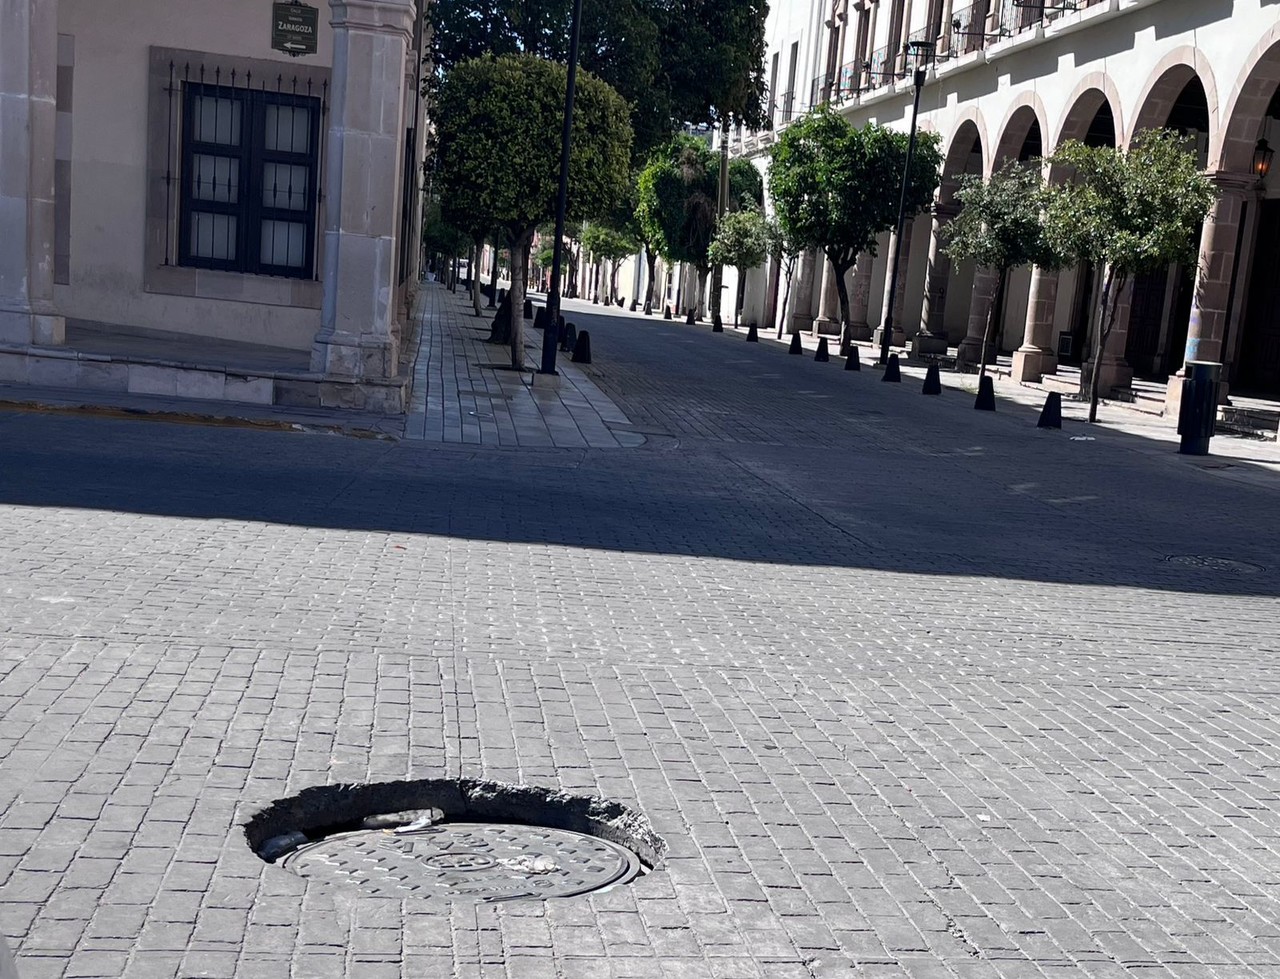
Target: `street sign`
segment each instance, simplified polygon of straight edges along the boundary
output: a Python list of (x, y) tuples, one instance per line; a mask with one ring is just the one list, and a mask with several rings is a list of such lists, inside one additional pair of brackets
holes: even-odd
[(299, 3), (280, 2), (273, 4), (272, 36), (271, 47), (293, 56), (316, 54), (319, 18), (318, 8)]

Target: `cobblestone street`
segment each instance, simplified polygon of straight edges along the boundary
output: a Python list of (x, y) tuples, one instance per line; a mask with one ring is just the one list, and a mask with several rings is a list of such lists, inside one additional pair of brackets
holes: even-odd
[[(1274, 979), (1280, 975), (1280, 485), (1274, 445), (1233, 442), (1228, 457), (1180, 458), (1172, 445), (1110, 425), (1036, 431), (1034, 410), (1006, 402), (989, 415), (956, 389), (939, 397), (787, 353), (776, 344), (568, 303), (565, 314), (593, 337), (582, 411), (606, 448), (395, 441), (39, 412), (0, 412), (0, 921), (24, 979), (87, 977), (726, 979)], [(616, 800), (645, 812), (671, 849), (664, 866), (621, 889), (556, 902), (439, 907), (316, 884), (258, 859), (241, 826), (266, 804), (312, 785), (443, 776), (523, 782)]]

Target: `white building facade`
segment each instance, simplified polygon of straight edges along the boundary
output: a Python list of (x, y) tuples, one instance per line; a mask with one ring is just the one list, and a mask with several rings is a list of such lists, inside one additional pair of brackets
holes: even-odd
[(406, 386), (399, 345), (418, 268), (422, 114), (423, 3), (419, 0), (320, 0), (299, 57), (272, 44), (279, 11), (270, 0), (135, 0), (123, 5), (96, 0), (0, 0), (0, 382), (235, 401), (402, 410)]
[[(1280, 177), (1259, 173), (1260, 140), (1280, 147), (1280, 8), (1267, 0), (1045, 0), (781, 0), (770, 8), (766, 67), (774, 130), (735, 136), (732, 151), (752, 157), (767, 171), (767, 151), (780, 129), (815, 105), (827, 101), (857, 126), (872, 121), (904, 130), (909, 126), (914, 92), (906, 46), (911, 39), (936, 42), (937, 54), (921, 96), (920, 127), (940, 135), (945, 160), (942, 185), (933, 209), (906, 226), (894, 323), (906, 328), (894, 338), (923, 353), (954, 348), (959, 362), (976, 362), (990, 303), (1001, 303), (998, 349), (1012, 356), (1014, 377), (1033, 382), (1065, 365), (1088, 365), (1100, 275), (1098, 269), (1018, 270), (1001, 297), (991, 272), (950, 261), (941, 248), (945, 226), (956, 212), (953, 196), (962, 174), (989, 175), (1008, 160), (1047, 157), (1067, 138), (1126, 148), (1143, 129), (1167, 126), (1184, 132), (1221, 194), (1203, 227), (1198, 263), (1137, 278), (1128, 291), (1102, 359), (1102, 390), (1127, 388), (1135, 376), (1161, 381), (1178, 375), (1186, 359), (1223, 362), (1224, 388), (1280, 398)], [(828, 264), (811, 254), (801, 257), (784, 315), (775, 267), (749, 274), (745, 318), (770, 324), (783, 314), (788, 331), (840, 332), (836, 285)], [(866, 339), (884, 320), (890, 235), (884, 235), (875, 258), (863, 255), (848, 279), (852, 333)]]

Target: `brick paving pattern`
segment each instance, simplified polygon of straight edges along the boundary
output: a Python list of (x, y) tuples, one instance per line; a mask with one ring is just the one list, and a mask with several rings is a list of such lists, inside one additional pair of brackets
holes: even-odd
[[(979, 414), (955, 391), (937, 399), (729, 334), (576, 308), (592, 332), (596, 363), (582, 372), (626, 417), (609, 428), (646, 436), (639, 449), (429, 444), (0, 412), (0, 920), (25, 979), (48, 977), (662, 977), (802, 979), (1272, 978), (1280, 974), (1280, 690), (1276, 476), (1243, 460), (1187, 459), (1113, 428), (1040, 433), (1025, 408)], [(666, 867), (616, 891), (548, 904), (439, 908), (308, 883), (252, 855), (239, 828), (262, 805), (311, 785), (441, 775), (521, 781), (614, 798), (645, 811), (672, 847)], [(1192, 553), (1244, 562), (1215, 569), (1168, 561)]]

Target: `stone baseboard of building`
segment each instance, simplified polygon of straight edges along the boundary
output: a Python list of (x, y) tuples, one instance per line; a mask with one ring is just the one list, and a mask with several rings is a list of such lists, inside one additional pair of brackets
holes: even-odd
[(308, 371), (256, 371), (219, 366), (146, 359), (52, 347), (0, 346), (0, 383), (88, 392), (149, 395), (263, 406), (357, 410), (385, 414), (404, 413), (410, 380), (406, 374), (383, 381), (360, 379), (347, 381)]

